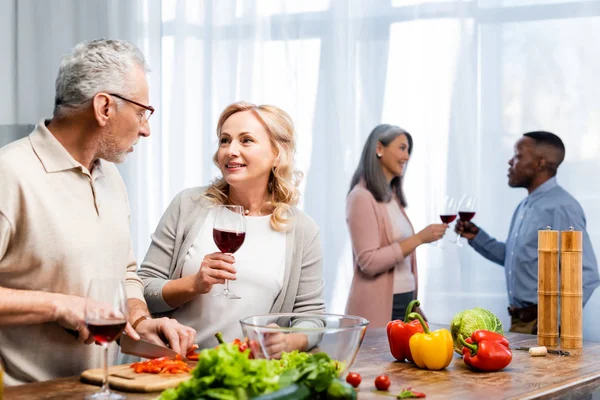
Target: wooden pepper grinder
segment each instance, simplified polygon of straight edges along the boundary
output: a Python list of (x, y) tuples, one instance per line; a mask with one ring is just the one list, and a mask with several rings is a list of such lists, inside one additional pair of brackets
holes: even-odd
[(538, 230), (538, 328), (537, 335), (538, 345), (543, 346), (558, 346), (558, 270), (558, 232), (547, 226), (547, 230)]
[(561, 231), (561, 318), (561, 348), (568, 349), (582, 349), (582, 310), (583, 306), (582, 301), (582, 231), (575, 231), (573, 227), (568, 231)]

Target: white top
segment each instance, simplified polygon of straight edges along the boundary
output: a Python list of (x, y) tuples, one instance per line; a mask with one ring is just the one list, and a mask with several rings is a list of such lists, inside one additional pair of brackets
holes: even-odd
[[(394, 294), (414, 291), (416, 288), (414, 275), (412, 271), (412, 254), (407, 254), (401, 262), (397, 263), (394, 272), (394, 283), (393, 292)], [(406, 216), (402, 212), (397, 201), (392, 200), (386, 204), (386, 206), (390, 220), (393, 234), (393, 240), (398, 242), (411, 236), (414, 234), (413, 230)]]
[[(214, 333), (221, 331), (225, 341), (229, 342), (236, 338), (242, 339), (243, 335), (239, 320), (248, 316), (269, 313), (282, 288), (285, 270), (286, 240), (285, 232), (278, 232), (271, 228), (270, 216), (246, 216), (246, 234), (244, 242), (238, 251), (234, 254), (238, 280), (229, 282), (229, 290), (242, 299), (226, 299), (212, 296), (223, 291), (225, 285), (214, 285), (210, 292), (199, 296), (175, 310), (172, 316), (181, 323), (192, 327), (197, 330), (196, 341), (201, 348), (209, 348), (218, 345)], [(219, 251), (213, 240), (213, 225), (215, 217), (215, 210), (211, 210), (208, 215), (186, 257), (181, 276), (188, 276), (197, 273), (205, 255)]]

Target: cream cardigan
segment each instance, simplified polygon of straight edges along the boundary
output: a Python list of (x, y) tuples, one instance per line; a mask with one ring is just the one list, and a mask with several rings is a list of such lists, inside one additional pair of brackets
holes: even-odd
[[(175, 197), (161, 219), (154, 234), (151, 235), (152, 241), (138, 274), (144, 283), (144, 294), (150, 311), (154, 314), (169, 312), (173, 309), (162, 298), (162, 289), (168, 280), (180, 278), (185, 258), (199, 231), (209, 210), (210, 202), (203, 197), (206, 187), (197, 187), (184, 190)], [(271, 309), (271, 313), (288, 312), (324, 312), (325, 307), (322, 295), (324, 285), (322, 277), (322, 253), (318, 227), (314, 220), (299, 210), (293, 209), (293, 227), (286, 234), (286, 259), (283, 286)]]

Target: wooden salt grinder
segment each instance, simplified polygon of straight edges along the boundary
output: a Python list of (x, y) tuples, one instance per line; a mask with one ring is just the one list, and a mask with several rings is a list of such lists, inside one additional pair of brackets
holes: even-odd
[(566, 349), (582, 349), (582, 235), (582, 231), (576, 231), (572, 229), (568, 231), (561, 231), (561, 286), (560, 290), (561, 294), (561, 348)]
[(558, 231), (548, 229), (538, 231), (538, 326), (537, 337), (538, 345), (543, 346), (557, 346), (558, 344), (558, 277)]

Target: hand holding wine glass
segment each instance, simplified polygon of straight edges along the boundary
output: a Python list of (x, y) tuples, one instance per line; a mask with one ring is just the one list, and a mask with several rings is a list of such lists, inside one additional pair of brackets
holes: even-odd
[[(235, 205), (220, 205), (217, 210), (213, 228), (213, 238), (216, 245), (222, 253), (233, 254), (241, 247), (245, 239), (246, 231), (244, 211), (243, 207)], [(229, 281), (225, 279), (225, 287), (222, 292), (214, 295), (217, 297), (232, 299), (241, 299), (229, 290)]]
[(85, 315), (85, 320), (87, 328), (94, 340), (103, 347), (103, 361), (104, 377), (102, 387), (100, 391), (86, 397), (86, 399), (119, 400), (126, 398), (124, 396), (114, 393), (109, 390), (108, 379), (108, 344), (118, 338), (126, 326), (128, 316), (127, 301), (122, 278), (94, 278), (90, 283), (86, 298)]
[(456, 224), (455, 228), (455, 232), (460, 236), (465, 238), (468, 240), (473, 240), (479, 231), (479, 227), (472, 222), (463, 221), (459, 219)]
[[(461, 234), (458, 231), (459, 227), (459, 223), (457, 222), (456, 228), (458, 234), (455, 243), (455, 244), (460, 247), (464, 246), (460, 243), (460, 238), (462, 232), (470, 233), (472, 227), (467, 223), (470, 223), (471, 219), (475, 216), (477, 203), (477, 197), (465, 194), (464, 194), (461, 199), (458, 206), (459, 221), (463, 223), (460, 224)], [(468, 239), (471, 239), (470, 234)]]
[(227, 254), (219, 252), (215, 252), (205, 256), (198, 271), (195, 276), (194, 291), (198, 294), (205, 294), (209, 292), (215, 284), (225, 284), (225, 280), (236, 280), (236, 270), (234, 266), (235, 260), (232, 254)]
[(447, 225), (442, 223), (443, 224), (431, 224), (427, 226), (417, 233), (419, 238), (422, 243), (429, 243), (437, 241), (443, 237), (447, 228)]

